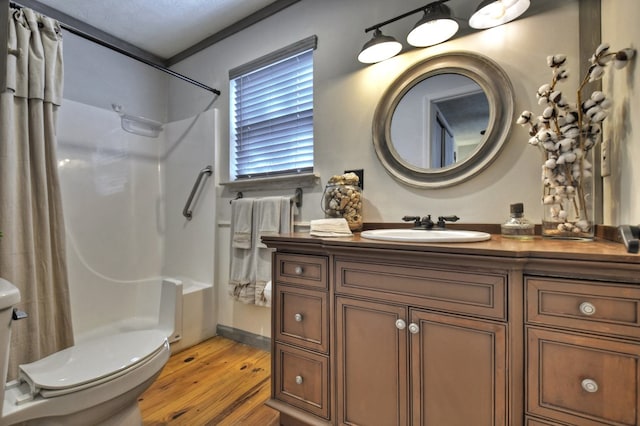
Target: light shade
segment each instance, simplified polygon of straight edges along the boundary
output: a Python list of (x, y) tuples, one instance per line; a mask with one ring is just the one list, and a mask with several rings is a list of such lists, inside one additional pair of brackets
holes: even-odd
[(469, 26), (476, 29), (484, 29), (498, 26), (511, 21), (524, 13), (530, 7), (530, 0), (483, 0), (479, 5), (476, 11), (471, 17), (469, 21)]
[(407, 37), (407, 42), (413, 46), (418, 47), (425, 47), (434, 45), (445, 41), (451, 38), (458, 31), (459, 25), (451, 16), (451, 11), (447, 6), (441, 3), (436, 3), (426, 9), (423, 17), (414, 27)]
[(376, 63), (390, 58), (398, 54), (402, 49), (402, 44), (394, 38), (390, 36), (386, 36), (381, 33), (380, 29), (376, 29), (374, 33), (373, 38), (366, 43), (358, 56), (358, 60), (363, 63)]

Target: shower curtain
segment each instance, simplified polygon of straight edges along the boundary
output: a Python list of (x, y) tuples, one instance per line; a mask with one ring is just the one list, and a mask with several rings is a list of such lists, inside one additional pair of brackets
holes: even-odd
[(73, 344), (73, 337), (65, 256), (64, 225), (57, 167), (55, 126), (57, 109), (62, 100), (63, 70), (61, 30), (58, 22), (25, 8), (19, 10), (11, 8), (9, 18), (9, 46), (6, 75), (7, 89), (1, 93), (0, 116), (0, 230), (3, 234), (0, 240), (0, 276), (10, 281), (19, 288), (22, 297), (18, 307), (28, 313), (28, 318), (12, 323), (12, 346), (9, 369), (9, 379), (15, 377), (18, 364), (34, 361)]

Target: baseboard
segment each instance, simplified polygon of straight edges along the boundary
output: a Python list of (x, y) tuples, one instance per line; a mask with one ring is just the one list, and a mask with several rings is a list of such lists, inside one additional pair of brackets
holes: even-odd
[(271, 349), (271, 338), (259, 335), (242, 330), (222, 325), (217, 325), (216, 331), (217, 335), (260, 349), (270, 351)]

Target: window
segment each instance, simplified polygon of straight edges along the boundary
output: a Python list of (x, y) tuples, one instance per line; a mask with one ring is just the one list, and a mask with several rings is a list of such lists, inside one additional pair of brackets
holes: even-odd
[(231, 152), (230, 171), (233, 180), (313, 172), (313, 51), (317, 44), (317, 38), (313, 36), (230, 71), (230, 106)]

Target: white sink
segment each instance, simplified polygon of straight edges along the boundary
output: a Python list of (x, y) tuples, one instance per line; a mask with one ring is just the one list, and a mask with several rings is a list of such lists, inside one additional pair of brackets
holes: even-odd
[(439, 242), (446, 243), (457, 242), (476, 242), (489, 240), (492, 236), (488, 233), (484, 232), (461, 230), (439, 229), (433, 229), (429, 230), (404, 228), (402, 229), (381, 229), (362, 231), (361, 238), (387, 241), (410, 242)]

